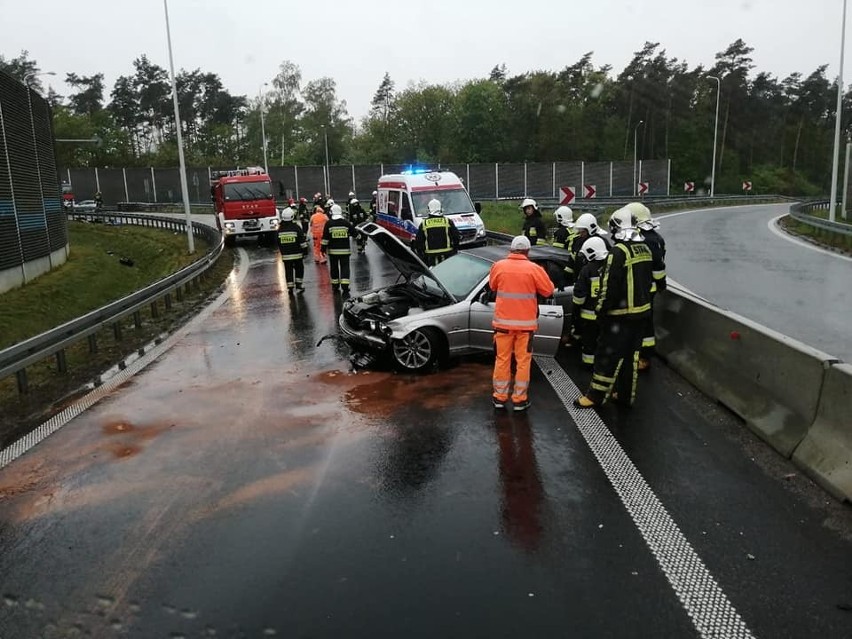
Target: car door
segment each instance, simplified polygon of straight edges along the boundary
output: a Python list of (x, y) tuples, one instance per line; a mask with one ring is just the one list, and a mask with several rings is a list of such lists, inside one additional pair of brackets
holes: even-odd
[[(533, 348), (535, 354), (554, 356), (559, 348), (562, 332), (564, 313), (561, 305), (548, 303), (539, 303), (538, 329), (534, 335)], [(491, 324), (495, 305), (493, 302), (486, 304), (481, 301), (482, 294), (488, 288), (484, 286), (479, 288), (477, 293), (472, 296), (470, 303), (470, 347), (477, 350), (491, 350), (493, 341), (493, 329)]]

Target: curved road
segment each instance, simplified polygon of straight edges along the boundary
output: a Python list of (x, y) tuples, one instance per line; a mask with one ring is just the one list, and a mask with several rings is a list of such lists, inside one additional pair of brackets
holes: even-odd
[(670, 277), (699, 295), (750, 319), (848, 362), (852, 360), (852, 259), (817, 250), (782, 237), (783, 230), (769, 228), (773, 220), (789, 211), (789, 204), (765, 206), (748, 206), (702, 210), (659, 216), (662, 221), (661, 231), (667, 243), (667, 270)]
[[(631, 412), (608, 406), (573, 420), (563, 403), (590, 378), (569, 351), (533, 374), (531, 411), (518, 415), (491, 409), (491, 358), (467, 360), (434, 374), (416, 377), (377, 371), (349, 374), (345, 352), (333, 342), (315, 343), (334, 328), (341, 300), (329, 290), (327, 269), (308, 263), (305, 297), (287, 298), (281, 264), (274, 252), (249, 246), (249, 266), (230, 277), (228, 300), (192, 324), (170, 352), (54, 435), (0, 471), (0, 637), (424, 637), (852, 637), (849, 559), (852, 554), (852, 511), (830, 499), (716, 406), (660, 365), (642, 378), (639, 402)], [(353, 290), (364, 291), (394, 279), (393, 271), (371, 245), (366, 256), (353, 260)], [(616, 492), (608, 477), (627, 479)]]

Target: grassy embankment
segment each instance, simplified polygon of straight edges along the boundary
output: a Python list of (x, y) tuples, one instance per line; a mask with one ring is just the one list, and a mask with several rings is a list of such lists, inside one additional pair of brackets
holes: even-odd
[[(0, 349), (54, 327), (122, 297), (178, 270), (200, 257), (207, 248), (203, 241), (196, 237), (196, 256), (186, 254), (186, 236), (168, 231), (131, 226), (109, 226), (71, 222), (69, 226), (71, 252), (67, 263), (24, 287), (0, 294)], [(15, 375), (0, 381), (0, 447), (10, 442), (60, 409), (63, 402), (78, 392), (81, 386), (161, 334), (173, 330), (192, 315), (196, 306), (218, 290), (233, 266), (233, 255), (227, 250), (214, 266), (202, 276), (198, 287), (186, 287), (183, 303), (174, 300), (171, 310), (167, 311), (162, 301), (158, 303), (159, 316), (154, 318), (149, 308), (140, 312), (141, 326), (136, 326), (132, 316), (120, 321), (120, 339), (111, 325), (95, 333), (97, 352), (91, 353), (86, 339), (66, 349), (68, 373), (60, 375), (52, 358), (26, 368), (31, 392), (19, 396)], [(133, 266), (121, 265), (120, 258), (133, 259)]]

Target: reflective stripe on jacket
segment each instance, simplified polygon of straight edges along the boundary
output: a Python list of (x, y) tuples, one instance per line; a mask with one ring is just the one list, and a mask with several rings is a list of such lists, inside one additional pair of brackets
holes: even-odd
[(651, 307), (650, 301), (652, 277), (652, 258), (650, 250), (644, 242), (620, 241), (615, 244), (608, 257), (603, 273), (600, 296), (597, 309), (597, 315), (637, 317), (643, 317), (649, 314)]
[(282, 223), (279, 228), (278, 235), (279, 249), (283, 260), (300, 260), (308, 253), (306, 237), (300, 225), (291, 221)]
[(495, 296), (496, 300), (492, 325), (495, 329), (522, 331), (535, 331), (538, 327), (538, 305), (537, 294), (547, 298), (553, 294), (553, 284), (544, 269), (531, 261), (522, 253), (510, 253), (508, 257), (493, 264), (489, 276), (489, 287)]
[(351, 255), (351, 249), (350, 238), (354, 236), (354, 231), (349, 222), (342, 218), (340, 219), (332, 219), (327, 222), (324, 229), (321, 244), (329, 255)]

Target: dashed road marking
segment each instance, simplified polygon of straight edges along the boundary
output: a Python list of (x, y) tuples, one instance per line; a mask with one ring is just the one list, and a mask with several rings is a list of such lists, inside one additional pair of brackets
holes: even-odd
[(744, 639), (753, 637), (745, 623), (658, 498), (596, 412), (575, 408), (572, 401), (582, 393), (553, 357), (535, 356), (536, 362), (566, 408), (625, 507), (701, 637), (705, 639)]

